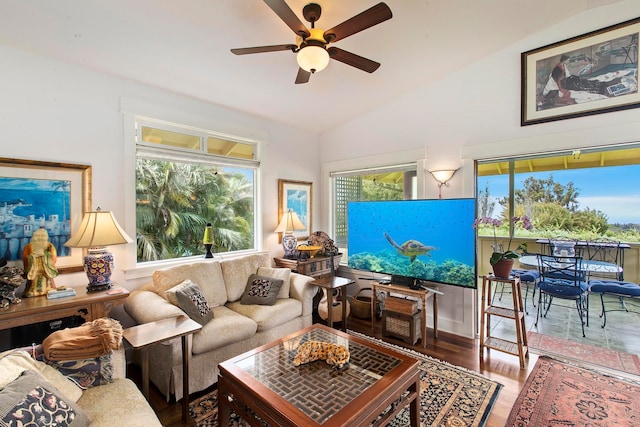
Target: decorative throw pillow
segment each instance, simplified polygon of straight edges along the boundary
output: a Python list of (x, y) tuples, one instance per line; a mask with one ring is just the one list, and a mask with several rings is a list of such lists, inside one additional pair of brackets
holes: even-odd
[(207, 323), (213, 318), (213, 313), (198, 285), (186, 279), (181, 285), (183, 285), (175, 293), (178, 302), (178, 306), (192, 319), (204, 326)]
[(5, 426), (23, 425), (46, 426), (57, 426), (61, 427), (70, 426), (77, 427), (89, 425), (89, 420), (87, 416), (77, 405), (73, 400), (66, 397), (55, 387), (35, 371), (27, 370), (0, 391), (0, 425)]
[(23, 372), (27, 370), (36, 371), (59, 390), (67, 397), (75, 402), (82, 396), (83, 390), (73, 381), (65, 376), (54, 368), (31, 357), (30, 353), (23, 351), (10, 350), (0, 354), (0, 389), (16, 379)]
[(281, 268), (263, 267), (259, 267), (257, 273), (258, 275), (263, 276), (279, 279), (283, 280), (283, 283), (278, 293), (277, 297), (278, 299), (290, 297), (290, 284), (291, 268)]
[(43, 355), (38, 356), (37, 360), (44, 362), (56, 369), (83, 389), (87, 389), (96, 386), (113, 382), (113, 372), (114, 368), (111, 357), (111, 352), (99, 357), (86, 359), (67, 361), (53, 361), (49, 360)]
[(256, 274), (252, 274), (249, 278), (243, 295), (240, 301), (243, 304), (247, 305), (251, 304), (266, 305), (274, 305), (277, 299), (278, 293), (283, 283), (283, 280), (264, 276), (260, 276)]

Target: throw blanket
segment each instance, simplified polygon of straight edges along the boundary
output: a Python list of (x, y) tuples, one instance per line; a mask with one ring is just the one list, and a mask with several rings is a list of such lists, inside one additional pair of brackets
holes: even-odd
[(77, 327), (57, 331), (48, 336), (42, 343), (44, 354), (48, 360), (57, 361), (64, 361), (95, 358), (111, 352), (111, 351), (119, 348), (122, 340), (122, 326), (118, 321), (110, 318), (100, 318)]

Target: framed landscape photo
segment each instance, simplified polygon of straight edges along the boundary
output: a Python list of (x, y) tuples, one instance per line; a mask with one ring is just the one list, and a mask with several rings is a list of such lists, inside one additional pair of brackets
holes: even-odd
[(293, 231), (294, 236), (299, 240), (307, 239), (311, 233), (312, 227), (312, 182), (284, 180), (279, 178), (278, 183), (279, 210), (278, 223), (282, 218), (283, 214), (290, 209), (296, 213), (301, 221), (306, 227), (304, 230), (297, 230)]
[(628, 21), (529, 51), (521, 53), (521, 122), (522, 126), (640, 107), (640, 95), (638, 91), (638, 40), (640, 32), (640, 17)]
[(84, 213), (91, 210), (91, 188), (92, 166), (4, 158), (0, 158), (0, 254), (7, 259), (9, 265), (23, 267), (22, 253), (26, 245), (30, 243), (34, 231), (40, 228), (45, 228), (49, 236), (49, 241), (55, 246), (57, 254), (56, 266), (60, 273), (83, 271), (83, 252), (82, 248), (68, 248), (63, 245), (79, 225), (82, 220)]

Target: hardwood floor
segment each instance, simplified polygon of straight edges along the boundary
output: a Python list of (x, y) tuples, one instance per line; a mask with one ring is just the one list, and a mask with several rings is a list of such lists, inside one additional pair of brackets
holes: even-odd
[[(498, 426), (504, 426), (512, 406), (537, 359), (537, 355), (531, 353), (525, 369), (520, 369), (517, 356), (513, 356), (493, 350), (489, 352), (485, 351), (484, 358), (480, 360), (478, 339), (468, 339), (440, 331), (438, 339), (434, 339), (432, 330), (428, 329), (426, 349), (422, 347), (419, 340), (417, 346), (411, 346), (400, 340), (381, 336), (381, 322), (377, 320), (375, 330), (372, 334), (370, 321), (349, 317), (348, 328), (383, 340), (398, 345), (409, 348), (455, 365), (463, 367), (479, 373), (503, 385), (486, 425), (491, 427)], [(175, 427), (193, 425), (191, 422), (186, 424), (181, 421), (181, 407), (180, 402), (167, 402), (152, 384), (150, 400), (163, 425), (169, 427)], [(134, 366), (130, 366), (130, 377), (139, 384), (139, 370)], [(191, 394), (191, 399), (195, 399), (204, 393)]]

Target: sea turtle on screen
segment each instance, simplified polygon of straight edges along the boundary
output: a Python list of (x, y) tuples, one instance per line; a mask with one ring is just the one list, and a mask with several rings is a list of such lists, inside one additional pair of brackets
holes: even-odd
[(390, 244), (396, 248), (399, 254), (409, 257), (411, 262), (415, 260), (417, 256), (421, 255), (425, 255), (430, 256), (429, 252), (438, 248), (426, 245), (416, 240), (409, 240), (402, 244), (403, 245), (398, 245), (391, 237), (388, 233), (384, 232), (384, 237), (388, 240)]

